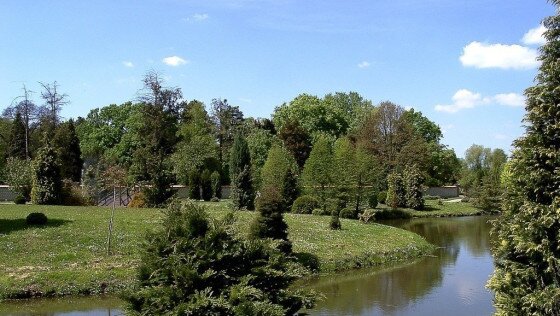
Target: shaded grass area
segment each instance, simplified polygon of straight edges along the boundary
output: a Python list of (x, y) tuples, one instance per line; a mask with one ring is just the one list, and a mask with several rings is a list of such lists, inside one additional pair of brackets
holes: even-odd
[[(115, 293), (131, 285), (135, 277), (135, 268), (139, 262), (139, 247), (147, 231), (158, 228), (163, 215), (158, 209), (133, 209), (119, 208), (115, 214), (113, 255), (106, 256), (106, 240), (110, 208), (18, 205), (0, 205), (0, 299), (13, 299), (45, 296), (84, 295), (107, 293)], [(290, 228), (289, 235), (295, 252), (307, 262), (318, 260), (320, 272), (332, 272), (415, 258), (432, 251), (433, 247), (418, 235), (404, 230), (377, 224), (365, 224), (352, 220), (342, 220), (342, 231), (333, 231), (328, 228), (330, 218), (308, 215), (286, 214), (286, 219)], [(25, 217), (32, 212), (44, 212), (49, 219), (49, 225), (42, 227), (28, 227), (25, 223)], [(237, 212), (237, 230), (244, 235), (256, 212)], [(227, 211), (227, 202), (206, 203), (211, 216), (223, 216)]]

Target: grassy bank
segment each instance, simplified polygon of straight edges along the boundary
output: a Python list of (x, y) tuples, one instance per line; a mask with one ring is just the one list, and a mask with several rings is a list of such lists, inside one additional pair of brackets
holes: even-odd
[[(163, 215), (157, 209), (118, 209), (115, 215), (114, 254), (108, 257), (105, 252), (108, 219), (110, 215), (110, 208), (13, 205), (0, 205), (0, 299), (83, 294), (115, 293), (131, 284), (139, 258), (138, 248), (147, 230), (157, 228)], [(328, 229), (329, 218), (307, 215), (286, 214), (286, 219), (290, 228), (289, 233), (295, 252), (302, 253), (303, 257), (319, 259), (321, 272), (331, 272), (414, 258), (431, 251), (433, 247), (419, 236), (404, 230), (377, 224), (365, 224), (351, 220), (342, 220), (343, 230), (335, 231)], [(43, 211), (49, 218), (49, 224), (43, 228), (25, 226), (25, 217), (29, 212)], [(240, 233), (244, 233), (255, 212), (238, 212), (238, 224)], [(210, 215), (221, 216), (227, 212), (226, 203), (207, 203)]]
[[(424, 209), (419, 211), (405, 208), (397, 209), (398, 214), (399, 213), (403, 215), (398, 217), (415, 218), (438, 217), (446, 217), (469, 216), (481, 215), (485, 212), (475, 207), (471, 203), (459, 202), (450, 202), (454, 199), (449, 200), (443, 200), (440, 205), (437, 200), (426, 200)], [(385, 205), (380, 205), (378, 209), (386, 211), (391, 209)]]

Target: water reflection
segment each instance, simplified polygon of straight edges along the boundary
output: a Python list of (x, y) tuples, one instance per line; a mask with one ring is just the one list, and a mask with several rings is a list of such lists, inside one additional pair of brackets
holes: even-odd
[(418, 219), (383, 222), (386, 224), (410, 230), (423, 236), (430, 242), (441, 247), (432, 256), (411, 264), (384, 270), (356, 271), (342, 275), (325, 277), (314, 280), (309, 283), (311, 287), (323, 293), (327, 297), (309, 314), (314, 315), (370, 315), (374, 314), (395, 315), (433, 315), (439, 313), (445, 315), (488, 315), (492, 313), (492, 294), (485, 289), (486, 281), (493, 268), (490, 246), (488, 217), (470, 217), (466, 218)]
[(4, 302), (0, 304), (0, 315), (21, 316), (33, 315), (34, 316), (111, 316), (124, 315), (120, 309), (122, 306), (122, 301), (117, 298), (99, 296), (101, 297), (67, 297), (56, 299), (34, 299), (15, 302)]

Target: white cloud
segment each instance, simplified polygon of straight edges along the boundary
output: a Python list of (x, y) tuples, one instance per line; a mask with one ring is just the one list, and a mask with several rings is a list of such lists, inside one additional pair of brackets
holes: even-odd
[(205, 20), (209, 18), (209, 15), (205, 13), (202, 14), (198, 13), (192, 16), (192, 19), (195, 21), (201, 21)]
[(436, 105), (435, 110), (439, 112), (454, 113), (466, 109), (468, 109), (483, 105), (494, 104), (516, 107), (523, 106), (525, 102), (525, 98), (521, 95), (514, 93), (496, 94), (498, 95), (484, 97), (479, 93), (475, 93), (465, 89), (461, 89), (454, 94), (452, 98), (453, 103), (446, 105)]
[(357, 65), (358, 67), (364, 69), (362, 68), (367, 68), (371, 66), (371, 64), (367, 61), (363, 61)]
[(189, 61), (182, 58), (178, 56), (172, 56), (164, 58), (161, 61), (167, 65), (175, 67), (178, 66), (183, 65), (189, 62)]
[(469, 66), (477, 68), (490, 68), (513, 69), (530, 69), (538, 67), (539, 63), (537, 60), (538, 52), (534, 49), (518, 45), (491, 44), (487, 44), (474, 41), (463, 48), (463, 53), (460, 57), (460, 60), (463, 66)]
[(497, 103), (501, 105), (503, 105), (515, 107), (521, 107), (525, 105), (525, 97), (521, 95), (514, 93), (508, 93), (506, 94), (498, 94), (493, 97), (493, 100)]
[(523, 36), (522, 41), (524, 44), (529, 45), (542, 45), (546, 43), (546, 39), (544, 38), (543, 34), (546, 30), (546, 26), (545, 28), (541, 23), (541, 25), (535, 28), (531, 29)]
[(134, 67), (134, 64), (130, 61), (123, 61), (122, 63), (125, 67), (132, 68)]

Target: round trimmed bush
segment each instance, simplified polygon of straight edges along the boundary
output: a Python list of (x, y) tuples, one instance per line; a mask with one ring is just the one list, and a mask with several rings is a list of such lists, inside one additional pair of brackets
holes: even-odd
[(25, 197), (23, 195), (19, 194), (14, 198), (14, 203), (17, 204), (22, 205), (20, 204), (25, 204), (26, 202)]
[(328, 212), (323, 210), (319, 208), (317, 208), (313, 210), (312, 213), (314, 215), (320, 216), (329, 215), (329, 213)]
[(355, 208), (351, 208), (350, 207), (342, 209), (339, 216), (343, 218), (350, 219), (357, 219), (358, 217), (358, 213)]
[(303, 214), (312, 214), (313, 210), (319, 207), (319, 201), (314, 197), (310, 195), (305, 195), (298, 197), (294, 202), (291, 209), (292, 213)]
[(378, 201), (378, 203), (385, 204), (386, 204), (387, 193), (386, 191), (382, 191), (380, 192), (379, 192), (377, 197)]
[(27, 225), (36, 225), (41, 226), (46, 224), (48, 220), (47, 216), (45, 214), (38, 212), (33, 212), (35, 213), (31, 213), (26, 217), (26, 221)]

